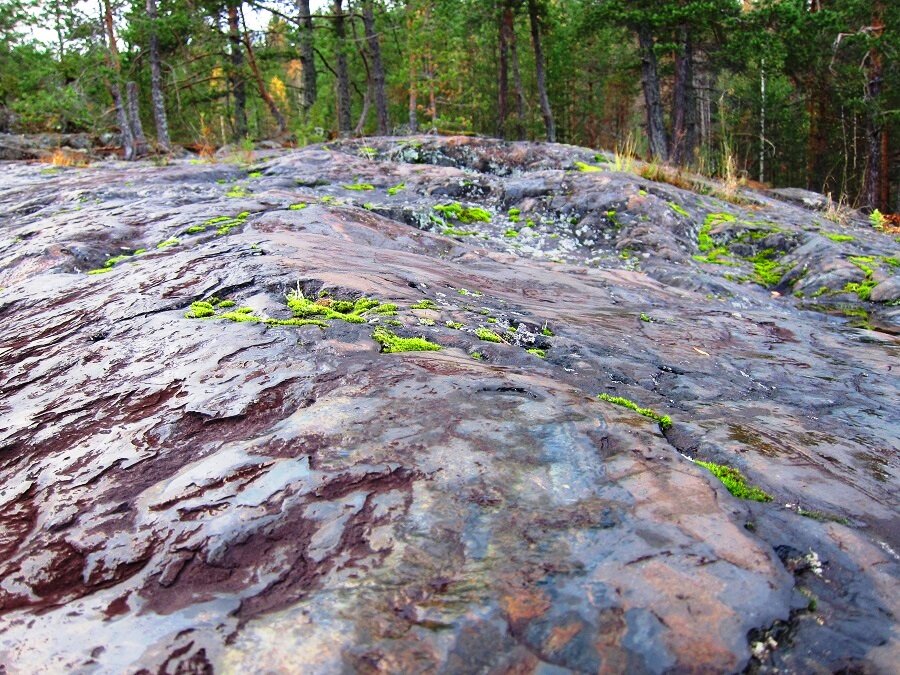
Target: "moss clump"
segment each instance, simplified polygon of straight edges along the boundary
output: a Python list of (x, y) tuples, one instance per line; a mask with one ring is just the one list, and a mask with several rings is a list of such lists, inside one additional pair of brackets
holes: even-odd
[(262, 177), (263, 175), (261, 171), (253, 171), (249, 172), (247, 177), (251, 179), (258, 179)]
[(228, 308), (233, 307), (236, 305), (235, 301), (231, 300), (224, 300), (218, 303), (218, 308)]
[(405, 183), (400, 183), (387, 189), (387, 194), (390, 196), (394, 196), (400, 192), (406, 189)]
[(495, 343), (502, 343), (503, 341), (501, 337), (495, 332), (483, 327), (479, 327), (476, 331), (476, 336), (481, 340), (490, 342)]
[(550, 337), (554, 336), (554, 332), (550, 329), (547, 323), (545, 322), (542, 327), (540, 331), (542, 335)]
[(839, 243), (854, 241), (855, 237), (848, 235), (841, 234), (837, 233), (823, 232), (823, 235), (832, 241)]
[(104, 274), (113, 271), (113, 267), (106, 267), (100, 268), (90, 270), (85, 273), (91, 275), (95, 275)]
[(254, 314), (253, 313), (253, 309), (249, 307), (242, 307), (235, 310), (223, 313), (217, 316), (220, 318), (240, 323), (247, 322), (251, 322), (255, 323), (263, 320)]
[(237, 184), (229, 189), (225, 194), (226, 197), (231, 198), (242, 198), (249, 197), (251, 194), (249, 190), (245, 187), (241, 185)]
[(653, 319), (647, 314), (642, 312), (640, 315), (640, 320), (644, 322), (653, 322)]
[(430, 327), (435, 325), (436, 322), (433, 319), (420, 317), (417, 322), (421, 325)]
[(458, 322), (448, 321), (447, 321), (445, 325), (449, 328), (456, 330), (460, 330), (465, 327), (464, 324)]
[(725, 247), (715, 247), (705, 255), (693, 255), (692, 258), (699, 262), (710, 264), (733, 266), (738, 265), (733, 260), (727, 259), (724, 259), (730, 256), (730, 251)]
[(519, 233), (517, 230), (510, 228), (511, 229), (507, 229), (504, 233), (504, 236), (508, 238), (514, 238), (518, 237)]
[(355, 191), (370, 191), (375, 190), (374, 185), (366, 183), (355, 183), (353, 184), (346, 184), (342, 186), (345, 189)]
[(189, 311), (185, 314), (186, 318), (206, 318), (215, 315), (215, 310), (213, 304), (208, 301), (196, 301), (191, 304)]
[[(382, 305), (378, 300), (364, 297), (354, 300), (331, 299), (324, 297), (315, 301), (305, 297), (301, 290), (290, 291), (286, 298), (288, 307), (296, 318), (306, 318), (313, 317), (321, 319), (339, 319), (351, 323), (365, 323), (366, 319), (363, 314), (375, 310)], [(389, 305), (387, 311), (396, 311), (396, 305)]]
[(327, 321), (316, 319), (303, 319), (299, 318), (283, 319), (277, 319), (271, 318), (265, 320), (265, 324), (272, 326), (302, 326), (313, 325), (324, 329), (325, 328), (330, 327)]
[(536, 348), (526, 349), (527, 353), (534, 355), (540, 358), (546, 358), (546, 351), (542, 349)]
[(433, 310), (437, 309), (437, 305), (432, 301), (428, 299), (424, 299), (410, 306), (411, 309), (424, 309)]
[(303, 202), (292, 204), (288, 207), (289, 209), (290, 210), (301, 210), (307, 208), (307, 203)]
[(635, 402), (623, 397), (612, 396), (604, 393), (597, 396), (601, 400), (628, 408), (642, 415), (658, 422), (661, 429), (666, 430), (672, 426), (671, 418), (667, 415), (662, 415), (651, 409), (641, 407)]
[(602, 168), (579, 161), (575, 161), (574, 165), (577, 170), (581, 172), (599, 172), (603, 170)]
[(164, 249), (172, 246), (176, 246), (180, 244), (180, 240), (176, 238), (171, 238), (157, 244), (156, 247), (158, 249)]
[(739, 498), (761, 502), (767, 502), (772, 501), (772, 497), (758, 487), (748, 485), (744, 476), (739, 470), (724, 465), (696, 460), (697, 464), (707, 469), (721, 481), (732, 495)]
[(474, 222), (491, 222), (491, 215), (487, 210), (477, 207), (465, 207), (457, 202), (450, 202), (452, 203), (435, 205), (433, 209), (446, 216), (467, 224)]
[(861, 282), (848, 282), (844, 287), (842, 291), (856, 294), (860, 300), (866, 301), (870, 300), (872, 290), (877, 286), (877, 282), (874, 279), (868, 278)]
[(680, 205), (676, 203), (672, 202), (668, 202), (668, 206), (676, 213), (681, 216), (690, 218), (690, 214)]
[(747, 259), (754, 267), (753, 280), (757, 283), (766, 287), (775, 286), (780, 282), (785, 273), (789, 268), (779, 263), (775, 258), (775, 251), (772, 249), (766, 249)]
[(392, 353), (416, 351), (437, 351), (443, 348), (439, 345), (422, 338), (404, 338), (397, 335), (384, 327), (377, 327), (371, 337), (381, 345), (381, 349), (382, 353)]
[(702, 252), (706, 252), (715, 248), (715, 243), (710, 233), (713, 228), (724, 222), (732, 222), (736, 220), (733, 215), (726, 213), (709, 213), (706, 217), (698, 235), (698, 249)]
[(469, 355), (474, 359), (479, 360), (483, 360), (484, 358), (483, 354), (479, 352), (475, 351), (477, 352), (473, 352)]
[(514, 218), (520, 216), (521, 212), (521, 210), (517, 208), (510, 208), (508, 211), (508, 215), (510, 218)]
[(481, 233), (477, 231), (473, 231), (463, 230), (458, 228), (448, 227), (443, 230), (442, 234), (446, 236), (476, 236)]

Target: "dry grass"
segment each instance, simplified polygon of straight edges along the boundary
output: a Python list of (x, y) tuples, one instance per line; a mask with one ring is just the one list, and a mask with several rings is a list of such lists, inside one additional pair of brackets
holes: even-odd
[(823, 217), (836, 223), (843, 225), (849, 224), (854, 212), (846, 201), (846, 197), (842, 196), (836, 203), (832, 198), (831, 193), (828, 193), (826, 206), (823, 212)]
[(57, 167), (86, 167), (90, 165), (90, 161), (85, 153), (63, 148), (56, 148), (50, 155), (42, 159), (42, 161)]

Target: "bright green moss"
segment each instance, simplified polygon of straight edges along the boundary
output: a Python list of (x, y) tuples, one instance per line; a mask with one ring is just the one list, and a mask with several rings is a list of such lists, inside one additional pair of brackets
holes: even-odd
[(262, 177), (263, 175), (261, 171), (253, 171), (248, 173), (248, 178), (251, 179), (258, 179)]
[(443, 348), (439, 345), (422, 338), (407, 338), (401, 337), (383, 327), (379, 326), (373, 331), (372, 338), (381, 345), (381, 349), (382, 353), (392, 353), (418, 351), (437, 351)]
[(711, 264), (730, 266), (736, 266), (737, 264), (732, 260), (727, 258), (730, 256), (730, 251), (725, 247), (715, 247), (705, 255), (693, 255), (692, 258), (699, 262)]
[(353, 184), (346, 184), (342, 186), (345, 189), (355, 191), (371, 191), (376, 189), (372, 184), (364, 183), (355, 183)]
[(229, 189), (225, 194), (226, 197), (231, 198), (245, 198), (250, 196), (251, 192), (245, 187), (241, 185), (237, 184)]
[(476, 335), (479, 339), (490, 342), (495, 343), (502, 343), (503, 341), (501, 337), (495, 332), (483, 327), (479, 327), (476, 331)]
[(483, 360), (484, 358), (483, 354), (479, 352), (475, 351), (470, 354), (470, 356), (474, 359), (479, 360)]
[[(365, 323), (367, 319), (361, 315), (371, 311), (376, 311), (382, 305), (378, 300), (364, 297), (354, 300), (350, 300), (322, 298), (316, 301), (306, 298), (300, 290), (290, 291), (286, 299), (288, 307), (297, 318), (305, 318), (314, 317), (324, 319), (339, 319), (351, 323)], [(396, 312), (396, 305), (387, 304), (386, 313)]]
[(323, 320), (315, 319), (289, 318), (291, 319), (270, 319), (265, 320), (265, 324), (272, 326), (302, 326), (313, 325), (324, 329), (325, 328), (329, 327), (328, 322)]
[(515, 217), (520, 216), (521, 212), (521, 210), (517, 208), (510, 208), (508, 211), (508, 216), (511, 218)]
[(477, 231), (464, 230), (456, 228), (451, 227), (443, 228), (442, 234), (446, 236), (476, 236), (481, 233)]
[(411, 309), (426, 309), (433, 310), (437, 309), (437, 305), (429, 299), (424, 299), (410, 306)]
[(361, 146), (358, 151), (359, 156), (364, 157), (368, 159), (373, 159), (377, 156), (378, 152), (376, 149), (368, 146)]
[(832, 241), (840, 243), (854, 241), (855, 237), (848, 235), (836, 233), (826, 232), (821, 233), (826, 237)]
[(666, 430), (672, 426), (671, 418), (667, 415), (662, 415), (648, 408), (643, 408), (633, 401), (623, 397), (612, 396), (604, 393), (597, 396), (601, 400), (628, 408), (642, 415), (658, 422), (661, 429)]
[(668, 206), (676, 213), (681, 216), (690, 218), (690, 214), (680, 205), (674, 202), (668, 202)]
[(547, 323), (545, 322), (542, 327), (540, 331), (542, 335), (550, 337), (554, 336), (554, 332), (550, 329)]
[(169, 247), (178, 245), (180, 244), (180, 240), (176, 238), (171, 238), (157, 244), (156, 249), (164, 249)]
[(233, 311), (225, 312), (219, 315), (220, 318), (240, 323), (247, 322), (257, 323), (261, 321), (260, 317), (253, 314), (252, 308), (240, 308)]
[(698, 249), (702, 252), (706, 252), (711, 250), (715, 247), (715, 243), (710, 233), (712, 229), (722, 223), (735, 221), (735, 217), (727, 213), (709, 213), (706, 217), (698, 235)]
[(201, 225), (195, 225), (187, 228), (184, 232), (184, 234), (189, 235), (201, 233), (205, 231), (208, 227)]
[(208, 301), (197, 301), (192, 303), (189, 310), (185, 315), (188, 318), (206, 318), (215, 315), (215, 310), (212, 303)]
[(645, 313), (642, 312), (640, 315), (640, 320), (644, 322), (652, 322), (653, 320), (650, 316)]
[(406, 189), (405, 183), (400, 183), (387, 189), (387, 194), (390, 196), (394, 196), (400, 192)]
[(772, 497), (758, 487), (748, 485), (745, 478), (741, 472), (734, 468), (719, 464), (695, 460), (697, 464), (707, 469), (721, 481), (731, 494), (738, 498), (762, 502), (767, 502), (772, 501)]
[(458, 322), (448, 321), (447, 321), (445, 325), (449, 328), (456, 330), (459, 330), (465, 327), (464, 324)]
[(228, 308), (232, 307), (236, 305), (235, 301), (231, 300), (224, 300), (218, 303), (218, 307), (223, 308)]
[(504, 233), (504, 236), (508, 238), (515, 238), (519, 236), (519, 232), (517, 230), (510, 228), (511, 229), (507, 229)]
[(418, 318), (418, 323), (421, 325), (430, 327), (435, 325), (436, 322), (432, 319), (423, 317)]
[(473, 222), (491, 222), (491, 214), (486, 210), (479, 207), (465, 207), (457, 202), (450, 202), (452, 203), (436, 205), (432, 208), (447, 217), (451, 217), (463, 223), (469, 224)]
[(527, 353), (534, 355), (540, 358), (546, 358), (546, 351), (542, 349), (536, 348), (526, 349)]
[(307, 203), (303, 202), (292, 204), (288, 207), (289, 209), (290, 210), (301, 210), (307, 208)]
[(580, 161), (575, 161), (574, 165), (578, 171), (583, 172), (599, 172), (603, 170), (601, 167), (594, 166)]
[(86, 272), (86, 274), (91, 275), (95, 275), (104, 274), (113, 271), (113, 267), (102, 267), (104, 268), (93, 269)]

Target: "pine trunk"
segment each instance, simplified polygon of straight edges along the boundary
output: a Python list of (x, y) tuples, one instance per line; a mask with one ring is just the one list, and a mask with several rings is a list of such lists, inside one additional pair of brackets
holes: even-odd
[(135, 159), (135, 149), (125, 101), (121, 91), (120, 78), (121, 70), (115, 36), (113, 14), (110, 0), (103, 0), (104, 22), (107, 44), (107, 61), (112, 74), (112, 79), (109, 85), (110, 93), (114, 103), (117, 120), (122, 138), (123, 158), (127, 161)]
[(234, 101), (233, 129), (235, 140), (243, 140), (248, 134), (246, 111), (246, 93), (243, 69), (244, 58), (241, 43), (241, 37), (237, 5), (230, 4), (227, 8), (231, 65), (231, 70), (229, 74), (229, 80)]
[(499, 19), (499, 57), (498, 88), (498, 113), (499, 117), (498, 134), (501, 138), (505, 138), (507, 134), (507, 121), (509, 113), (509, 48), (512, 16), (504, 2)]
[[(883, 78), (883, 57), (876, 47), (872, 47), (866, 57), (866, 85), (864, 91), (864, 100), (867, 110), (865, 135), (867, 156), (863, 190), (863, 205), (872, 209), (889, 210), (888, 200), (885, 199), (883, 181), (887, 181), (886, 170), (887, 158), (884, 152), (883, 138), (885, 133), (883, 117), (881, 111), (881, 101)], [(881, 3), (876, 3), (873, 12), (873, 35), (878, 38), (882, 34), (884, 27)]]
[(681, 48), (676, 57), (673, 126), (671, 156), (674, 162), (679, 165), (690, 164), (693, 157), (696, 144), (696, 100), (693, 82), (693, 46), (692, 39), (689, 29), (683, 26), (679, 30)]
[(313, 26), (309, 0), (298, 0), (297, 4), (299, 16), (299, 53), (302, 72), (302, 79), (303, 87), (301, 103), (305, 121), (317, 98), (317, 75), (315, 62)]
[(372, 0), (365, 0), (362, 7), (364, 28), (367, 46), (371, 60), (371, 77), (378, 124), (378, 133), (383, 136), (389, 133), (388, 105), (385, 84), (386, 77), (383, 64), (379, 39), (376, 30), (374, 13)]
[(149, 49), (149, 57), (151, 73), (151, 99), (157, 139), (157, 146), (165, 152), (169, 152), (171, 148), (162, 87), (162, 80), (157, 23), (158, 14), (156, 0), (146, 0), (146, 7), (147, 17), (150, 22)]
[(642, 81), (647, 117), (647, 130), (650, 153), (653, 158), (662, 161), (668, 161), (666, 132), (664, 123), (656, 56), (654, 50), (654, 40), (649, 26), (643, 25), (638, 28), (638, 35), (642, 67)]
[(333, 25), (337, 43), (336, 54), (338, 119), (339, 133), (342, 137), (350, 136), (352, 131), (350, 92), (348, 65), (345, 49), (346, 45), (345, 17), (342, 6), (342, 0), (333, 0)]
[(139, 95), (136, 82), (130, 81), (126, 83), (126, 95), (129, 124), (134, 141), (135, 151), (135, 157), (144, 157), (147, 153), (147, 142), (144, 133), (140, 117), (139, 104)]
[(515, 89), (517, 101), (517, 111), (516, 140), (525, 140), (526, 112), (526, 100), (522, 80), (517, 48), (517, 41), (514, 21), (515, 17), (513, 10), (509, 7), (510, 25), (509, 38), (510, 56), (513, 79), (513, 85)]
[(539, 14), (536, 0), (529, 0), (528, 5), (532, 42), (535, 61), (536, 77), (541, 109), (546, 131), (548, 142), (556, 142), (556, 132), (547, 89), (544, 59), (542, 46)]

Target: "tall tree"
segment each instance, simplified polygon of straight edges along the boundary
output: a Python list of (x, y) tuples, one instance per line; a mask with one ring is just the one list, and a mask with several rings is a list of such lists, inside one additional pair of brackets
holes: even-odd
[(246, 87), (244, 71), (244, 61), (238, 5), (234, 2), (229, 2), (226, 8), (228, 28), (228, 38), (230, 46), (230, 70), (228, 76), (233, 102), (233, 138), (240, 141), (248, 136), (248, 130), (246, 112)]
[(352, 130), (351, 119), (350, 80), (346, 50), (346, 38), (345, 17), (342, 0), (333, 0), (332, 9), (332, 20), (336, 43), (336, 88), (338, 127), (340, 136), (349, 136)]
[(534, 54), (536, 81), (542, 114), (546, 132), (546, 137), (549, 142), (556, 142), (556, 131), (547, 89), (545, 67), (545, 59), (543, 51), (541, 21), (542, 14), (538, 5), (538, 0), (528, 0), (528, 7), (532, 44)]
[(299, 20), (299, 53), (302, 72), (302, 106), (304, 122), (306, 122), (311, 108), (315, 105), (317, 97), (317, 75), (315, 62), (313, 24), (309, 0), (297, 0)]
[(362, 11), (365, 34), (371, 65), (370, 70), (372, 87), (374, 91), (374, 95), (379, 135), (386, 135), (389, 129), (388, 106), (385, 85), (385, 72), (382, 59), (380, 42), (376, 29), (373, 5), (373, 0), (363, 0)]
[(137, 156), (131, 122), (121, 86), (121, 64), (115, 34), (113, 9), (110, 0), (103, 0), (103, 22), (105, 29), (107, 62), (109, 69), (109, 88), (115, 107), (117, 120), (122, 138), (123, 155), (125, 160), (134, 160)]
[(158, 13), (156, 0), (146, 0), (146, 12), (149, 23), (149, 32), (148, 39), (149, 47), (148, 52), (151, 74), (151, 97), (158, 147), (167, 153), (171, 148), (162, 85), (161, 63), (159, 46), (158, 25)]

